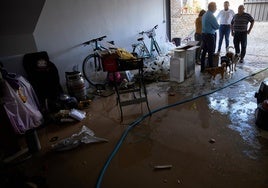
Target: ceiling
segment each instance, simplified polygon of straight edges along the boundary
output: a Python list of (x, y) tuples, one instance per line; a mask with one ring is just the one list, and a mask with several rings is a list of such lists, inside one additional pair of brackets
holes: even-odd
[(34, 30), (43, 7), (45, 0), (3, 0), (1, 1), (0, 2), (0, 21), (1, 25), (0, 30), (0, 35), (17, 35), (33, 33)]

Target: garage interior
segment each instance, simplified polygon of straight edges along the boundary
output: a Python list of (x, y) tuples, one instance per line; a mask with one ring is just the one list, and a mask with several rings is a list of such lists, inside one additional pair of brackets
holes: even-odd
[[(2, 104), (0, 121), (1, 129), (1, 187), (141, 187), (268, 187), (268, 136), (267, 127), (257, 127), (256, 120), (258, 106), (256, 95), (268, 74), (267, 27), (267, 18), (258, 17), (251, 34), (248, 37), (247, 55), (243, 64), (238, 64), (236, 71), (222, 79), (218, 75), (213, 81), (209, 75), (200, 73), (200, 65), (195, 65), (194, 72), (181, 83), (167, 80), (158, 80), (146, 84), (149, 105), (151, 110), (150, 114), (145, 103), (130, 105), (123, 108), (123, 122), (121, 118), (116, 94), (105, 97), (94, 95), (88, 107), (82, 110), (86, 112), (85, 119), (71, 123), (46, 123), (35, 129), (32, 142), (34, 148), (29, 148), (24, 134), (14, 134)], [(28, 0), (24, 2), (14, 0), (1, 3), (1, 45), (0, 60), (7, 71), (27, 76), (21, 62), (25, 53), (46, 51), (59, 72), (60, 82), (66, 92), (65, 72), (70, 71), (76, 66), (81, 71), (81, 65), (89, 50), (81, 44), (89, 39), (105, 35), (119, 46), (131, 52), (131, 44), (136, 41), (138, 32), (152, 27), (158, 23), (157, 36), (159, 44), (166, 43), (166, 39), (171, 37), (170, 1), (134, 1), (114, 0), (106, 2), (92, 1), (76, 1)], [(74, 148), (63, 151), (55, 151), (52, 146), (58, 142), (79, 132), (85, 126), (93, 131), (96, 137), (102, 140), (98, 143), (81, 143)], [(223, 2), (219, 2), (218, 9), (220, 9)], [(246, 6), (251, 1), (244, 1)], [(267, 5), (267, 0), (261, 3)]]

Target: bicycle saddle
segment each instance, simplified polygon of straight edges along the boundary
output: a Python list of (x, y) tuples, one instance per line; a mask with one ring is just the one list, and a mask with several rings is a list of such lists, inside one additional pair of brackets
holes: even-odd
[(143, 41), (144, 39), (145, 38), (141, 37), (136, 40), (138, 41)]

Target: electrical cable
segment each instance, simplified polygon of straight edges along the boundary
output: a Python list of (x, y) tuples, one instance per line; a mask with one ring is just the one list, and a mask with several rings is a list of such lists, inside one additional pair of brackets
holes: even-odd
[(96, 188), (100, 188), (104, 175), (110, 163), (120, 148), (125, 139), (130, 131), (137, 125), (140, 123), (146, 118), (151, 115), (155, 113), (171, 107), (172, 107), (189, 102), (197, 99), (214, 93), (226, 88), (239, 82), (248, 78), (256, 75), (267, 70), (268, 70), (268, 67), (255, 73), (253, 73), (240, 79), (221, 88), (202, 94), (192, 98), (176, 102), (176, 103), (164, 106), (151, 111), (151, 113), (148, 113), (143, 116), (140, 117), (131, 123), (129, 125), (124, 131), (122, 135), (111, 153), (105, 163), (98, 177), (96, 185)]

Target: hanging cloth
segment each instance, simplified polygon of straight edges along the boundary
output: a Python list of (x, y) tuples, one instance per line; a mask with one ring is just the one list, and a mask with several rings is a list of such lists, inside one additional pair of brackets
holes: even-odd
[(13, 78), (13, 83), (16, 83), (18, 87), (13, 87), (8, 83), (12, 83), (4, 78), (3, 87), (3, 97), (2, 99), (4, 108), (16, 134), (24, 134), (28, 130), (32, 129), (39, 126), (43, 123), (43, 116), (39, 110), (39, 106), (38, 102), (37, 97), (31, 85), (23, 76), (17, 76)]

